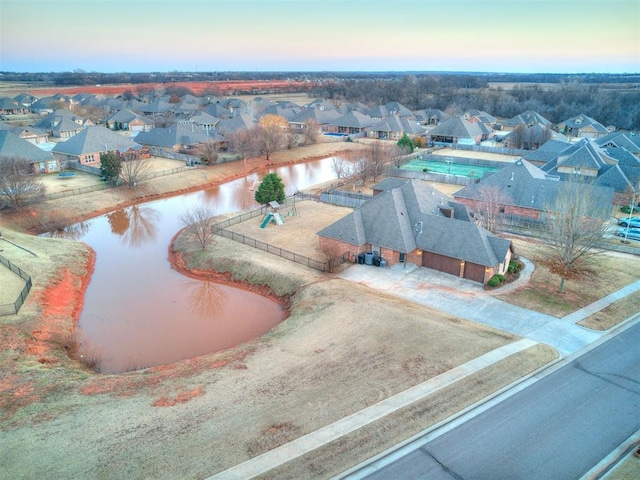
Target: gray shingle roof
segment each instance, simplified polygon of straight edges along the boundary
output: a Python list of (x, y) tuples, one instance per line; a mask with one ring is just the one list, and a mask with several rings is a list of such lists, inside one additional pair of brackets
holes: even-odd
[(103, 126), (95, 126), (86, 128), (64, 142), (59, 142), (51, 151), (58, 153), (75, 156), (91, 153), (112, 151), (116, 150), (122, 152), (140, 146), (131, 140), (116, 133)]
[(551, 122), (537, 112), (532, 110), (528, 110), (521, 113), (504, 122), (504, 125), (511, 126), (525, 125), (529, 126), (537, 124), (541, 124), (544, 126), (550, 126)]
[(613, 132), (597, 139), (596, 143), (604, 148), (608, 146), (613, 147), (623, 148), (635, 154), (640, 154), (640, 136), (624, 132)]
[(523, 158), (528, 161), (539, 163), (546, 163), (556, 158), (562, 152), (571, 147), (571, 144), (565, 141), (559, 140), (548, 140), (536, 150), (528, 152)]
[(340, 118), (341, 114), (336, 109), (325, 110), (321, 110), (317, 108), (305, 108), (295, 116), (291, 118), (290, 123), (303, 123), (314, 122), (320, 125), (329, 124)]
[[(503, 204), (541, 211), (548, 209), (554, 203), (563, 180), (568, 180), (568, 175), (560, 174), (550, 175), (525, 160), (521, 160), (504, 168), (490, 176), (484, 178), (477, 184), (470, 185), (458, 191), (453, 195), (457, 199), (463, 199), (483, 201), (483, 187), (497, 187), (504, 195)], [(600, 204), (612, 204), (613, 190), (603, 185), (594, 186), (586, 184), (584, 188), (593, 188), (593, 194), (598, 196)]]
[(337, 119), (331, 122), (331, 124), (337, 126), (341, 127), (356, 128), (365, 128), (371, 126), (376, 122), (369, 116), (361, 113), (357, 111), (350, 111)]
[(7, 156), (25, 158), (34, 162), (45, 161), (53, 159), (53, 154), (41, 149), (11, 132), (6, 130), (0, 130), (0, 156)]
[(194, 145), (214, 140), (220, 140), (219, 136), (216, 136), (215, 132), (207, 132), (200, 126), (192, 122), (182, 121), (165, 128), (158, 127), (153, 128), (147, 132), (141, 132), (135, 137), (135, 141), (140, 144), (168, 148), (172, 148), (177, 145)]
[[(449, 197), (423, 182), (418, 180), (400, 182), (394, 181), (385, 182), (389, 185), (398, 184), (400, 185), (373, 197), (342, 219), (318, 232), (319, 236), (337, 239), (357, 246), (369, 243), (405, 253), (411, 252), (418, 248), (427, 251), (487, 266), (495, 266), (503, 260), (510, 245), (510, 241), (500, 239), (472, 222), (465, 206), (459, 203), (451, 201)], [(444, 210), (454, 211), (453, 219), (444, 215)], [(384, 182), (380, 182), (376, 187), (384, 187)]]
[(470, 139), (474, 139), (478, 136), (483, 134), (483, 131), (478, 123), (470, 122), (459, 116), (455, 116), (443, 122), (428, 132), (430, 136), (452, 137), (456, 139), (465, 138)]

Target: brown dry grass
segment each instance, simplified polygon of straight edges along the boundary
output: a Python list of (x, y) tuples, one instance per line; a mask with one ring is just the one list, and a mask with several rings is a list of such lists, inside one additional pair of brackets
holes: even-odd
[[(203, 478), (232, 466), (292, 438), (314, 430), (513, 340), (513, 336), (471, 323), (306, 268), (221, 237), (205, 253), (180, 237), (176, 243), (187, 266), (197, 275), (212, 269), (229, 272), (239, 280), (266, 284), (275, 293), (289, 298), (289, 318), (265, 336), (230, 350), (139, 372), (116, 375), (93, 375), (66, 356), (59, 334), (71, 330), (83, 299), (67, 295), (70, 288), (79, 293), (90, 271), (90, 253), (84, 244), (11, 233), (13, 238), (39, 254), (36, 258), (20, 251), (12, 252), (11, 259), (34, 276), (34, 293), (18, 316), (0, 317), (1, 352), (0, 357), (3, 445), (0, 457), (4, 473), (13, 478), (34, 476), (45, 470), (50, 478), (138, 478), (142, 477)], [(504, 385), (503, 376), (516, 379), (550, 360), (533, 349), (523, 354), (528, 360), (502, 364), (487, 377), (483, 374), (463, 386), (464, 398), (452, 398), (452, 390), (431, 399), (434, 420)], [(242, 164), (195, 170), (189, 174), (154, 180), (147, 192), (177, 192), (243, 173)], [(100, 211), (137, 198), (110, 191), (49, 203), (44, 208), (56, 209), (69, 216)], [(411, 424), (391, 420), (398, 439), (432, 422), (432, 418), (414, 414)], [(300, 218), (286, 224), (314, 230), (302, 209)], [(357, 460), (376, 444), (364, 443), (344, 465)], [(313, 157), (326, 150), (318, 147), (303, 151)], [(281, 158), (283, 162), (292, 161), (294, 154), (287, 151)], [(67, 298), (68, 309), (52, 300)], [(384, 436), (387, 426), (382, 429), (369, 435)]]
[[(552, 274), (544, 267), (537, 264), (529, 283), (524, 287), (507, 295), (498, 296), (501, 300), (560, 318), (601, 298), (637, 280), (640, 269), (640, 258), (632, 255), (605, 252), (605, 253), (593, 258), (592, 264), (598, 273), (595, 277), (580, 281), (567, 281), (564, 294), (558, 292), (560, 278)], [(514, 239), (517, 254), (536, 262), (544, 253), (543, 245), (531, 239)], [(626, 298), (616, 303), (626, 303)]]
[(513, 375), (516, 371), (529, 373), (535, 371), (540, 364), (548, 363), (557, 357), (557, 353), (552, 349), (543, 345), (537, 345), (484, 369), (476, 375), (460, 381), (362, 428), (285, 464), (257, 478), (299, 479), (304, 478), (330, 478), (352, 467), (443, 420), (517, 380), (522, 377)]
[(264, 228), (259, 228), (264, 217), (260, 216), (231, 226), (228, 230), (259, 241), (264, 242), (289, 251), (312, 258), (321, 262), (326, 260), (318, 247), (318, 238), (316, 233), (327, 226), (352, 212), (350, 208), (328, 205), (313, 201), (303, 201), (295, 204), (295, 215), (292, 207), (284, 207), (279, 210), (284, 223), (279, 226), (271, 222)]
[(623, 321), (640, 312), (640, 292), (636, 292), (623, 299), (616, 302), (598, 312), (591, 315), (577, 323), (584, 327), (596, 330), (607, 330), (615, 326)]

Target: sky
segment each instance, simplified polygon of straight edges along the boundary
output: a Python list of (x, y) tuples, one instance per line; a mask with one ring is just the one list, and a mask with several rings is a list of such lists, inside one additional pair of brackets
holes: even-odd
[(37, 72), (82, 70), (99, 72), (234, 71), (446, 71), (552, 73), (640, 73), (640, 0), (205, 0), (0, 0), (0, 71)]

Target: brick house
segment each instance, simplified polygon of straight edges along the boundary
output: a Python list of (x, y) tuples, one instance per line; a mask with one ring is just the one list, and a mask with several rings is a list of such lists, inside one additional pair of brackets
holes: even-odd
[[(518, 161), (483, 179), (478, 183), (469, 185), (454, 193), (454, 200), (468, 206), (470, 211), (478, 212), (484, 210), (487, 202), (486, 192), (488, 188), (500, 193), (499, 197), (494, 197), (492, 201), (497, 200), (499, 211), (507, 217), (542, 221), (546, 220), (546, 212), (554, 202), (562, 183), (559, 176), (550, 175), (526, 160), (518, 160)], [(588, 185), (584, 188), (593, 188), (601, 203), (611, 204), (613, 200), (613, 189)]]
[(64, 160), (69, 160), (76, 161), (83, 165), (87, 165), (96, 167), (100, 167), (100, 154), (112, 151), (116, 151), (123, 154), (140, 149), (140, 145), (127, 138), (120, 135), (102, 126), (94, 126), (87, 128), (65, 141), (58, 143), (52, 150), (57, 159)]
[(358, 207), (351, 213), (318, 232), (320, 248), (339, 255), (348, 253), (353, 256), (369, 251), (385, 260), (388, 265), (412, 263), (485, 284), (494, 274), (506, 271), (513, 252), (511, 241), (497, 237), (473, 222), (465, 206), (459, 203), (420, 180), (396, 181), (396, 187), (388, 190), (376, 189), (379, 193)]

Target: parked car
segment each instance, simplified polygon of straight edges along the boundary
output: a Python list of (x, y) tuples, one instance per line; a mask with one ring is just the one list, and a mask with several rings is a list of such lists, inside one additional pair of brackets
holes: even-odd
[(640, 217), (623, 217), (618, 220), (618, 224), (623, 227), (640, 228)]
[(622, 227), (624, 228), (618, 228), (616, 232), (617, 237), (625, 238), (633, 240), (640, 240), (640, 228), (626, 228)]

